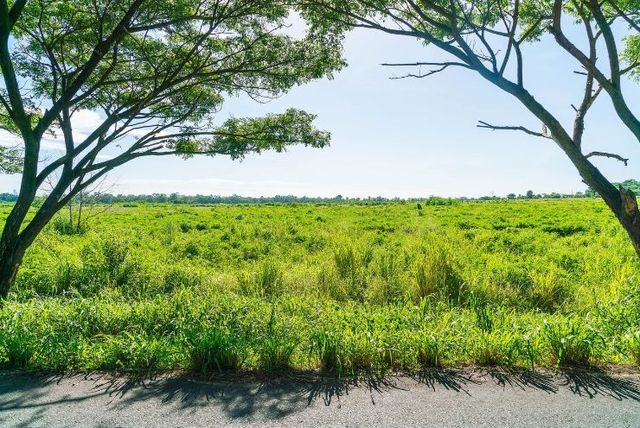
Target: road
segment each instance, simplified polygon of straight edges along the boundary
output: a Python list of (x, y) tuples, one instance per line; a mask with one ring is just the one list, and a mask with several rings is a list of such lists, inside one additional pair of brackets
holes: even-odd
[(430, 372), (415, 378), (364, 379), (344, 381), (308, 376), (267, 381), (230, 379), (206, 382), (170, 376), (139, 382), (100, 374), (48, 377), (11, 373), (0, 373), (0, 427), (119, 427), (274, 426), (292, 427), (309, 426), (389, 427), (412, 426), (456, 427), (640, 427), (640, 375), (577, 371), (561, 374), (538, 374), (467, 371)]

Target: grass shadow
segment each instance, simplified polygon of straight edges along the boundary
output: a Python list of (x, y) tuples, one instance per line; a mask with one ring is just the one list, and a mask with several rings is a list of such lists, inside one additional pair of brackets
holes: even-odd
[(496, 385), (503, 387), (518, 388), (522, 390), (526, 390), (531, 389), (553, 394), (557, 393), (559, 389), (555, 377), (552, 373), (538, 371), (538, 370), (522, 368), (494, 368), (486, 371), (486, 373)]
[(413, 374), (410, 377), (419, 383), (427, 386), (435, 392), (439, 387), (456, 392), (460, 392), (471, 395), (467, 387), (471, 384), (479, 385), (481, 382), (474, 378), (473, 374), (467, 371), (461, 369), (443, 368), (441, 369), (427, 369)]
[(599, 369), (591, 368), (567, 368), (562, 371), (561, 376), (562, 380), (561, 385), (566, 386), (570, 391), (579, 396), (585, 396), (589, 398), (593, 398), (599, 395), (610, 397), (620, 401), (627, 399), (640, 402), (640, 381), (620, 376), (613, 376)]

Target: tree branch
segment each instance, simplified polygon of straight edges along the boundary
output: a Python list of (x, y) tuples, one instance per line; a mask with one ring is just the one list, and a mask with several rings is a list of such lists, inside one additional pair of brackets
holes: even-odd
[(588, 159), (594, 157), (604, 157), (614, 159), (624, 163), (625, 166), (628, 166), (629, 159), (616, 154), (604, 152), (594, 151), (584, 156)]
[(469, 65), (459, 62), (453, 62), (427, 62), (405, 63), (385, 63), (381, 64), (382, 66), (393, 67), (415, 67), (428, 66), (439, 67), (428, 71), (429, 72), (424, 73), (420, 72), (419, 74), (409, 73), (403, 76), (392, 77), (391, 80), (396, 80), (408, 78), (424, 78), (443, 71), (450, 67), (461, 67), (465, 68), (470, 69)]
[(529, 129), (523, 126), (499, 126), (493, 125), (483, 121), (479, 121), (477, 127), (482, 128), (493, 130), (520, 131), (530, 135), (547, 139), (552, 139), (551, 135), (546, 132), (540, 133), (542, 132), (536, 132)]

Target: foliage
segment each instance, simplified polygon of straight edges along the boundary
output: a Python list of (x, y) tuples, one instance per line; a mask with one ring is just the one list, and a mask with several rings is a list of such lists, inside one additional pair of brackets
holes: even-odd
[(16, 174), (21, 172), (22, 164), (22, 154), (19, 149), (10, 147), (0, 146), (0, 174)]
[[(245, 118), (218, 118), (226, 98), (244, 95), (260, 103), (280, 96), (295, 86), (328, 76), (344, 66), (340, 36), (286, 31), (293, 8), (288, 0), (201, 0), (153, 0), (78, 1), (56, 0), (41, 2), (19, 1), (0, 3), (0, 128), (20, 140), (19, 151), (0, 146), (0, 173), (22, 173), (16, 205), (2, 231), (0, 246), (0, 298), (4, 298), (13, 284), (24, 251), (60, 209), (118, 167), (137, 158), (176, 155), (187, 159), (196, 155), (228, 156), (234, 159), (269, 150), (280, 152), (293, 145), (321, 148), (329, 144), (330, 134), (315, 128), (313, 114), (291, 108), (280, 114)], [(42, 142), (45, 137), (57, 137), (65, 143), (63, 153), (48, 153)], [(73, 132), (85, 114), (94, 118), (94, 128), (85, 133)], [(46, 182), (51, 187), (33, 216), (26, 216)]]

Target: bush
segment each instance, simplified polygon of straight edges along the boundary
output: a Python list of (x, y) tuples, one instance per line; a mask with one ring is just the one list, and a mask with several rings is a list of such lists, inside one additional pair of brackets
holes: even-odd
[(89, 231), (89, 225), (85, 222), (79, 222), (70, 220), (69, 218), (59, 215), (53, 218), (52, 225), (53, 228), (58, 234), (63, 235), (82, 235)]

